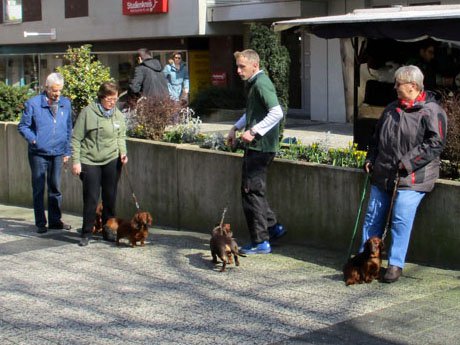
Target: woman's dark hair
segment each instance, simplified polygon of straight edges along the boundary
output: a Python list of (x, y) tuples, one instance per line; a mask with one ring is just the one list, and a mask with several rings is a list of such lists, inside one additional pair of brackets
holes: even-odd
[(97, 96), (99, 101), (104, 98), (111, 95), (118, 94), (119, 90), (118, 86), (116, 83), (112, 82), (106, 82), (102, 83), (98, 91)]

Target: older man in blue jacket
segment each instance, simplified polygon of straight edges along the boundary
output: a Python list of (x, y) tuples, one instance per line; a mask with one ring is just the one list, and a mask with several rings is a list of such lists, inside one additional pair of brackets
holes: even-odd
[(60, 73), (51, 73), (46, 80), (44, 92), (26, 101), (22, 117), (18, 126), (18, 130), (28, 143), (28, 156), (31, 169), (35, 223), (38, 234), (47, 232), (47, 219), (45, 214), (44, 199), (45, 179), (48, 187), (48, 217), (50, 229), (70, 229), (70, 226), (62, 222), (61, 214), (62, 195), (60, 189), (61, 171), (62, 165), (66, 164), (71, 154), (72, 115), (70, 99), (60, 96), (64, 85), (64, 79)]

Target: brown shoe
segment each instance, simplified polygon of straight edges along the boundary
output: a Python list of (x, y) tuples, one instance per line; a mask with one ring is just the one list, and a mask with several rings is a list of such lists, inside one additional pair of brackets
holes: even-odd
[(397, 281), (401, 275), (402, 273), (402, 268), (393, 265), (389, 265), (383, 278), (383, 282), (388, 283), (392, 283)]

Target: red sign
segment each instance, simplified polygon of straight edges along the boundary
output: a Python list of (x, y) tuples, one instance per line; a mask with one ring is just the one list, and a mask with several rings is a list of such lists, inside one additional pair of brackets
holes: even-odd
[(123, 15), (140, 15), (147, 14), (164, 13), (168, 13), (168, 0), (123, 0)]
[(227, 73), (225, 72), (213, 72), (211, 76), (211, 84), (215, 86), (223, 86), (227, 85)]

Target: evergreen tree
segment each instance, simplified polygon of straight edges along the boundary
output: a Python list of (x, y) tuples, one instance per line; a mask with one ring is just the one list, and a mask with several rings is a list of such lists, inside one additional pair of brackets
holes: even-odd
[(92, 55), (90, 54), (91, 50), (91, 45), (87, 44), (77, 48), (68, 48), (64, 56), (66, 61), (65, 65), (58, 67), (57, 71), (63, 75), (64, 79), (64, 84), (63, 95), (71, 99), (74, 114), (78, 115), (80, 111), (97, 97), (97, 91), (102, 83), (108, 81), (112, 81), (110, 74), (110, 68), (105, 66)]

